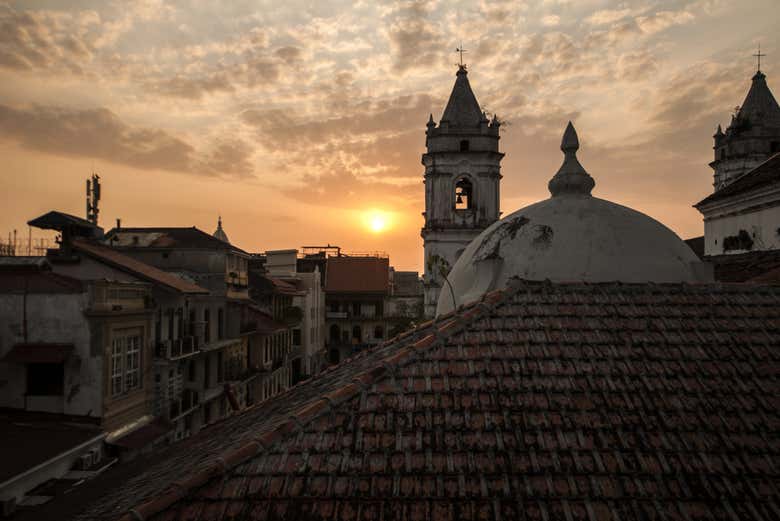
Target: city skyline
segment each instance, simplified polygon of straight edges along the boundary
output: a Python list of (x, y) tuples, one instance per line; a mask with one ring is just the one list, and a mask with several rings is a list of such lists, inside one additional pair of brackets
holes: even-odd
[(644, 211), (686, 238), (702, 234), (701, 216), (691, 205), (712, 192), (712, 136), (718, 123), (726, 126), (734, 106), (742, 102), (756, 68), (755, 55), (759, 42), (770, 89), (780, 84), (775, 26), (780, 18), (770, 2), (754, 2), (751, 9), (715, 1), (610, 4), (606, 2), (547, 2), (536, 3), (502, 2), (478, 5), (406, 2), (386, 5), (337, 3), (312, 7), (290, 6), (271, 10), (246, 3), (189, 7), (150, 1), (122, 10), (117, 5), (82, 2), (68, 11), (58, 11), (54, 1), (0, 5), (0, 25), (7, 29), (0, 45), (0, 142), (5, 166), (0, 188), (10, 196), (0, 212), (0, 233), (16, 229), (26, 237), (26, 221), (52, 208), (83, 216), (84, 181), (94, 169), (102, 176), (101, 225), (109, 229), (119, 217), (126, 226), (197, 226), (211, 234), (220, 214), (231, 241), (245, 250), (257, 251), (327, 242), (351, 250), (385, 250), (398, 269), (422, 269), (422, 155), (428, 114), (438, 121), (455, 78), (456, 47), (465, 46), (471, 84), (480, 103), (503, 120), (501, 149), (504, 153), (501, 210), (505, 214), (548, 196), (547, 183), (560, 164), (560, 134), (570, 118), (585, 137), (579, 154), (597, 183), (593, 195)]

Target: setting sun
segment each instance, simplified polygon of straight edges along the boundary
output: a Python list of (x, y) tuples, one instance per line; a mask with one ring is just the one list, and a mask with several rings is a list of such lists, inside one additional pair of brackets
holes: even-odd
[(364, 221), (368, 229), (374, 233), (380, 233), (385, 231), (390, 227), (391, 221), (389, 213), (378, 210), (369, 210), (364, 215)]

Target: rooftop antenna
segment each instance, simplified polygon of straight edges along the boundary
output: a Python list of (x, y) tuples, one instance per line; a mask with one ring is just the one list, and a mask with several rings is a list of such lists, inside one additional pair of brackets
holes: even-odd
[(93, 172), (91, 178), (86, 181), (86, 219), (96, 226), (98, 222), (99, 204), (101, 193), (101, 186), (99, 181), (100, 177)]
[(460, 68), (465, 70), (466, 66), (463, 62), (463, 54), (469, 52), (463, 48), (462, 42), (462, 40), (460, 45), (457, 49), (456, 47), (456, 52), (459, 53), (459, 63), (457, 64)]
[(760, 45), (759, 41), (758, 47), (758, 51), (756, 54), (752, 55), (757, 58), (757, 71), (759, 72), (761, 71), (760, 67), (761, 57), (765, 57), (767, 55), (761, 53)]

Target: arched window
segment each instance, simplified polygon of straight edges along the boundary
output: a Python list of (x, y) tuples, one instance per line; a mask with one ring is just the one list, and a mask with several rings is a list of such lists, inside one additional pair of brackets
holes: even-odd
[(456, 182), (455, 189), (455, 210), (463, 210), (472, 209), (473, 189), (471, 182), (467, 178), (463, 177)]
[(460, 143), (460, 151), (462, 152), (469, 151), (469, 141), (467, 140), (461, 140)]

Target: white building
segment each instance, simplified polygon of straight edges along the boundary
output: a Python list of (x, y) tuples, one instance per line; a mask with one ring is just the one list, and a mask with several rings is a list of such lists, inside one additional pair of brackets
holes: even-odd
[(297, 259), (299, 250), (293, 249), (267, 251), (265, 268), (269, 276), (279, 278), (296, 286), (304, 294), (293, 298), (293, 306), (299, 307), (302, 311), (302, 321), (300, 327), (293, 328), (293, 349), (299, 349), (301, 362), (300, 371), (303, 375), (310, 376), (315, 374), (322, 370), (325, 364), (324, 347), (325, 315), (325, 297), (319, 268), (315, 265), (312, 272), (298, 271)]
[(764, 74), (759, 70), (753, 77), (751, 87), (742, 106), (734, 116), (725, 133), (719, 127), (715, 137), (715, 159), (710, 165), (714, 170), (715, 192), (695, 205), (704, 217), (704, 255), (710, 257), (780, 249), (780, 107), (768, 87)]
[(426, 133), (426, 152), (423, 156), (425, 193), (425, 223), (421, 233), (424, 245), (424, 303), (426, 316), (433, 316), (441, 287), (446, 283), (445, 277), (467, 245), (482, 231), (499, 218), (500, 184), (500, 163), (504, 154), (498, 151), (500, 121), (494, 116), (490, 121), (480, 107), (470, 87), (465, 66), (460, 65), (452, 92), (438, 126), (430, 115)]

